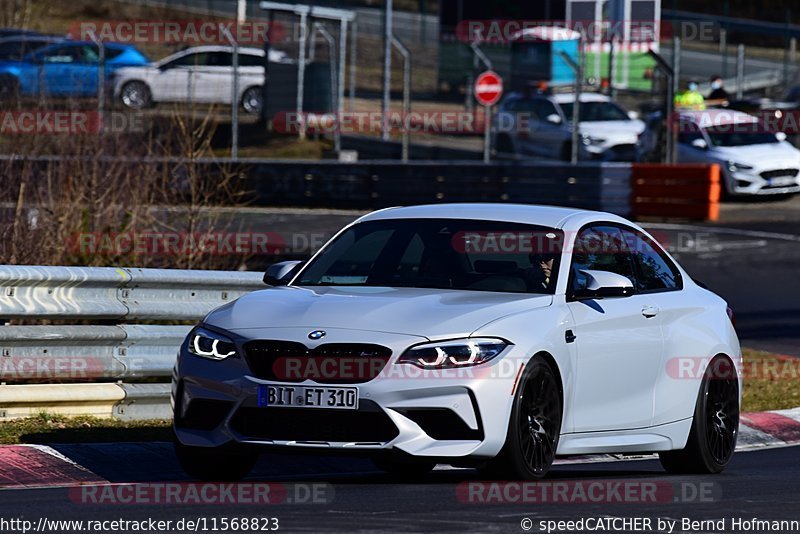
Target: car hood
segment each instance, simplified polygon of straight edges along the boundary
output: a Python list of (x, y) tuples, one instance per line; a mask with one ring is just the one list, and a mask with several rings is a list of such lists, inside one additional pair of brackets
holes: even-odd
[(783, 168), (787, 166), (797, 168), (800, 163), (800, 152), (788, 143), (782, 142), (778, 143), (726, 147), (714, 147), (711, 151), (713, 157), (726, 161), (733, 161), (737, 163), (750, 165), (754, 167), (765, 168)]
[(119, 67), (116, 71), (121, 74), (136, 74), (155, 71), (157, 69), (151, 64), (146, 64), (144, 65), (127, 65)]
[(551, 295), (519, 294), (472, 291), (374, 287), (323, 287), (279, 287), (250, 293), (227, 305), (212, 311), (204, 320), (204, 324), (247, 335), (247, 329), (301, 327), (310, 329), (325, 328), (353, 329), (421, 336), (431, 339), (468, 335), (487, 323), (502, 317), (551, 305)]
[(585, 135), (612, 140), (618, 140), (625, 143), (636, 143), (640, 134), (645, 130), (645, 124), (639, 120), (624, 120), (622, 121), (609, 121), (587, 122), (581, 122), (579, 126), (580, 133)]

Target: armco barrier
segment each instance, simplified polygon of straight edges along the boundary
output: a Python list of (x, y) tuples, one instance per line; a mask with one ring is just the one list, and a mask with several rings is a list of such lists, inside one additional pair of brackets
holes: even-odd
[[(44, 410), (55, 413), (133, 419), (169, 417), (169, 384), (101, 383), (109, 380), (168, 377), (174, 365), (178, 348), (190, 329), (190, 325), (147, 324), (89, 325), (5, 325), (0, 322), (0, 419), (23, 417)], [(75, 322), (100, 320), (197, 321), (212, 309), (251, 291), (265, 288), (261, 273), (152, 269), (0, 266), (0, 319), (55, 319)]]
[(721, 189), (719, 165), (680, 165), (668, 166), (656, 164), (631, 164), (631, 187), (632, 191), (631, 204), (632, 216), (638, 218), (646, 217), (675, 218), (716, 221), (719, 217), (719, 204)]

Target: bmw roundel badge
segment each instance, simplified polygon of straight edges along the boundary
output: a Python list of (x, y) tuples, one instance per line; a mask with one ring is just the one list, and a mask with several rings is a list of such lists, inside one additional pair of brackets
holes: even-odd
[(326, 334), (327, 333), (323, 330), (316, 330), (309, 333), (308, 336), (309, 339), (316, 340), (323, 338)]

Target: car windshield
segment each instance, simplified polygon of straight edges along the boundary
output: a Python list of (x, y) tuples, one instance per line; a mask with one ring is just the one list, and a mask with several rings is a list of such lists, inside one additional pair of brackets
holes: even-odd
[[(708, 135), (712, 145), (718, 147), (733, 147), (738, 146), (779, 143), (779, 141), (775, 135), (767, 132), (737, 131), (735, 130), (745, 130), (731, 125), (723, 126), (705, 129)], [(753, 124), (748, 124), (750, 130), (755, 129)]]
[(324, 249), (301, 273), (293, 286), (358, 286), (403, 287), (546, 294), (554, 292), (564, 232), (557, 229), (514, 223), (452, 219), (395, 219), (360, 223), (346, 230)]
[[(582, 102), (580, 104), (580, 122), (618, 121), (627, 121), (631, 119), (626, 112), (617, 105), (611, 102)], [(571, 122), (573, 113), (573, 103), (562, 103), (561, 106), (567, 119)]]

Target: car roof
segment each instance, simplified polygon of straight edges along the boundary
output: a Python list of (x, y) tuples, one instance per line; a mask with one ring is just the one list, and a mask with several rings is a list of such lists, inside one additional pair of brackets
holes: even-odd
[[(580, 102), (609, 102), (612, 100), (606, 95), (595, 93), (581, 93), (580, 98)], [(575, 103), (575, 93), (560, 93), (558, 94), (551, 95), (551, 99), (558, 103)]]
[(35, 42), (54, 43), (68, 40), (64, 37), (60, 36), (38, 35), (20, 35), (18, 36), (12, 36), (0, 37), (0, 44), (12, 42)]
[(688, 111), (680, 113), (680, 119), (683, 121), (687, 120), (702, 128), (706, 128), (715, 126), (758, 123), (758, 118), (740, 111), (725, 109), (708, 109), (701, 111)]
[[(201, 46), (191, 47), (175, 52), (184, 54), (188, 53), (209, 52), (232, 52), (234, 47), (227, 45), (203, 45)], [(264, 56), (264, 50), (256, 47), (239, 47), (239, 53), (242, 54)]]
[(414, 218), (427, 219), (435, 218), (454, 219), (464, 219), (509, 222), (536, 225), (552, 228), (577, 229), (589, 222), (598, 221), (619, 222), (635, 226), (621, 217), (608, 213), (574, 208), (540, 205), (492, 203), (447, 203), (389, 208), (370, 213), (359, 219), (358, 222), (382, 220)]

